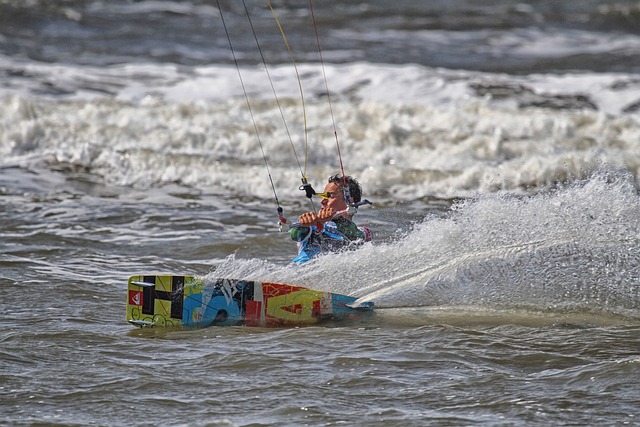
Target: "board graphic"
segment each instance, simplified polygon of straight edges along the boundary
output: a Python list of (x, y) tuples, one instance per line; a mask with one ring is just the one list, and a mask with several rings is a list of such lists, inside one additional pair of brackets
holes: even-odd
[(223, 278), (207, 279), (203, 277), (170, 275), (141, 275), (129, 277), (126, 319), (131, 323), (140, 327), (152, 326), (157, 327), (197, 327), (238, 325), (257, 326), (294, 326), (315, 324), (324, 320), (339, 321), (349, 319), (356, 319), (372, 314), (373, 302), (366, 302), (354, 306), (356, 298), (339, 294), (319, 291), (303, 287), (285, 284)]

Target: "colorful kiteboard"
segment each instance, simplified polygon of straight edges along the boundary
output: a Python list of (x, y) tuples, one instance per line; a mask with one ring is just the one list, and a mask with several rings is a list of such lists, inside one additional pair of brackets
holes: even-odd
[(194, 327), (205, 327), (213, 325), (282, 326), (294, 326), (315, 324), (324, 320), (340, 321), (350, 319), (358, 319), (372, 312), (373, 302), (355, 304), (357, 298), (333, 293), (318, 291), (298, 286), (284, 284), (220, 278), (216, 279), (208, 279), (203, 277), (164, 275), (130, 276), (128, 283), (127, 320), (136, 326), (175, 327), (179, 326)]

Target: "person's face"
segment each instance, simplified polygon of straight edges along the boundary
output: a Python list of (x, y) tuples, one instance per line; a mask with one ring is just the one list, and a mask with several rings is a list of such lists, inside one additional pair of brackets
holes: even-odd
[(344, 198), (344, 194), (340, 185), (335, 183), (328, 183), (324, 189), (324, 193), (330, 193), (331, 197), (329, 198), (323, 198), (321, 202), (321, 206), (334, 209), (334, 211), (339, 211), (344, 210), (348, 208)]

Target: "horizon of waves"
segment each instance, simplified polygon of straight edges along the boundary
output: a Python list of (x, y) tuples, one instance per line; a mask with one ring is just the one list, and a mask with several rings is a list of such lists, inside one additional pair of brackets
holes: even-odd
[[(453, 107), (432, 107), (409, 104), (394, 105), (376, 102), (338, 101), (342, 111), (336, 118), (347, 131), (344, 138), (343, 153), (350, 172), (366, 185), (367, 197), (409, 200), (424, 197), (452, 198), (473, 197), (479, 192), (507, 191), (518, 194), (541, 191), (562, 181), (585, 178), (591, 172), (604, 168), (625, 169), (636, 175), (640, 169), (640, 152), (637, 146), (638, 120), (635, 115), (609, 116), (596, 112), (557, 111), (542, 109), (495, 108), (476, 101)], [(6, 167), (19, 167), (26, 170), (84, 171), (98, 181), (117, 186), (129, 186), (145, 189), (174, 184), (226, 193), (231, 192), (239, 196), (272, 193), (264, 169), (264, 163), (244, 101), (236, 99), (223, 102), (169, 103), (152, 99), (136, 104), (109, 100), (56, 102), (14, 97), (0, 108), (0, 155), (4, 156)], [(255, 105), (256, 121), (264, 127), (261, 132), (275, 185), (282, 198), (296, 199), (298, 176), (291, 144), (280, 124), (281, 119), (271, 101), (262, 101)], [(315, 178), (334, 174), (336, 169), (335, 143), (326, 129), (312, 128), (310, 134), (313, 144), (307, 175)], [(308, 103), (309, 114), (327, 117), (326, 102), (317, 101)], [(283, 104), (288, 114), (299, 119), (296, 102), (288, 98)], [(294, 121), (292, 128), (301, 129), (301, 122)], [(296, 149), (304, 148), (300, 141), (294, 140)]]
[(597, 172), (591, 178), (554, 191), (522, 198), (501, 194), (484, 195), (458, 203), (446, 217), (427, 217), (406, 234), (400, 234), (392, 241), (365, 245), (356, 251), (325, 255), (304, 266), (278, 266), (262, 260), (238, 260), (230, 256), (212, 274), (288, 283), (356, 296), (362, 301), (374, 301), (378, 308), (395, 308), (472, 307), (489, 310), (527, 310), (551, 313), (584, 313), (633, 319), (640, 319), (640, 203), (633, 177), (625, 171)]

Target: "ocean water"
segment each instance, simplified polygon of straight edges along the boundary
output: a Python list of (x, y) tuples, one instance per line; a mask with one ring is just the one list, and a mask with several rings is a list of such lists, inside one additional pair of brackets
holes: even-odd
[[(640, 359), (640, 8), (635, 1), (493, 2), (472, 1), (316, 2), (272, 1), (296, 62), (295, 68), (267, 1), (0, 1), (0, 309), (0, 425), (146, 425), (199, 426), (324, 425), (636, 425), (640, 414), (637, 402)], [(129, 275), (157, 273), (189, 274), (270, 280), (352, 295), (376, 303), (375, 317), (358, 323), (275, 329), (232, 327), (191, 330), (137, 329), (125, 322), (126, 284)], [(374, 229), (374, 242), (354, 251), (322, 257), (303, 267), (290, 266), (296, 246), (277, 225), (275, 193), (288, 219), (313, 208), (298, 187), (303, 173), (318, 190), (340, 167), (337, 139), (346, 173), (357, 176), (373, 205), (360, 208), (355, 220)]]

